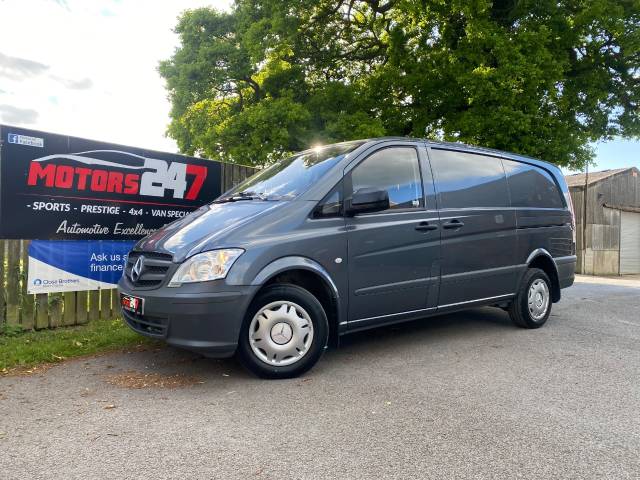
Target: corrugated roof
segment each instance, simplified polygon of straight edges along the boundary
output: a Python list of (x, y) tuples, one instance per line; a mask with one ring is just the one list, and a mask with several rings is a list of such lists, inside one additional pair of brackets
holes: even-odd
[[(591, 185), (614, 175), (627, 171), (633, 170), (638, 171), (636, 167), (625, 167), (627, 168), (612, 169), (594, 172), (589, 172), (588, 177), (588, 183)], [(564, 176), (569, 187), (575, 187), (584, 186), (585, 182), (585, 173), (577, 173), (579, 174), (568, 175)]]

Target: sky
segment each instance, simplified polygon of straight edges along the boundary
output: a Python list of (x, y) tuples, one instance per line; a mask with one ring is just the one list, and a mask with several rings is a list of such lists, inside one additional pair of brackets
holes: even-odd
[(640, 141), (626, 140), (617, 139), (609, 142), (602, 142), (595, 145), (596, 153), (596, 166), (589, 169), (595, 171), (600, 170), (620, 168), (634, 166), (640, 169)]
[(173, 32), (179, 14), (186, 9), (208, 6), (224, 9), (230, 8), (230, 0), (0, 0), (0, 123), (147, 148), (176, 152), (176, 143), (165, 136), (169, 118), (170, 105), (164, 83), (157, 71), (159, 61), (170, 57), (178, 44), (178, 37)]
[[(172, 30), (180, 13), (186, 9), (208, 6), (228, 10), (231, 0), (0, 0), (0, 123), (146, 148), (177, 152), (176, 142), (165, 135), (169, 119), (170, 105), (164, 83), (157, 71), (158, 61), (169, 58), (178, 44), (178, 39)], [(640, 142), (616, 140), (595, 145), (597, 166), (593, 170), (633, 166), (640, 167)]]

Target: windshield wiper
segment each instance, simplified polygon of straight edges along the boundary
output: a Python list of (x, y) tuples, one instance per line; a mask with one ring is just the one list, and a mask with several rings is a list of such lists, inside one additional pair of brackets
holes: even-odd
[(246, 191), (242, 192), (236, 193), (230, 196), (224, 197), (218, 199), (213, 203), (221, 203), (241, 201), (262, 200), (266, 201), (269, 198), (263, 194), (259, 194), (255, 192)]

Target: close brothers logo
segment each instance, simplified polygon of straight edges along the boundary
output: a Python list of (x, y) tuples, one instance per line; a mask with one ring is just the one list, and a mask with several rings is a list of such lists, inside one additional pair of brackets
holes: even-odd
[(49, 288), (62, 286), (67, 285), (72, 285), (79, 284), (80, 280), (76, 278), (56, 279), (43, 279), (37, 278), (32, 281), (34, 287), (40, 287), (45, 288), (49, 287)]
[[(207, 166), (165, 161), (114, 150), (95, 150), (68, 154), (59, 154), (42, 157), (30, 162), (27, 180), (28, 186), (41, 186), (79, 191), (115, 193), (129, 195), (139, 195), (157, 197), (165, 197), (165, 190), (171, 190), (175, 199), (197, 200), (207, 175)], [(131, 165), (94, 157), (105, 155), (123, 155), (134, 159), (139, 165)], [(64, 161), (66, 164), (60, 164), (55, 161)], [(67, 165), (71, 162), (80, 166)]]

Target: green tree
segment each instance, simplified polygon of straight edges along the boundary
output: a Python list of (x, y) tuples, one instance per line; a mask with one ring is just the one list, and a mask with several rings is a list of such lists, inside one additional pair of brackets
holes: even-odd
[(312, 144), (386, 135), (416, 136), (464, 142), (531, 155), (562, 165), (580, 168), (593, 157), (589, 143), (618, 136), (637, 138), (640, 134), (640, 0), (343, 0), (237, 0), (230, 14), (204, 8), (183, 13), (176, 28), (182, 44), (172, 57), (160, 64), (160, 73), (166, 80), (173, 107), (168, 133), (184, 152), (251, 165), (262, 165)]

